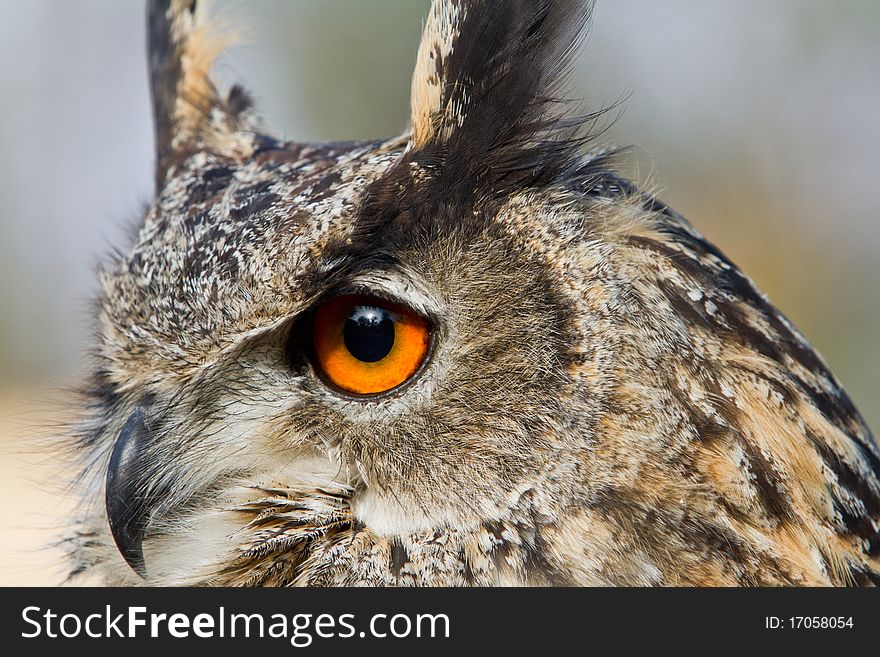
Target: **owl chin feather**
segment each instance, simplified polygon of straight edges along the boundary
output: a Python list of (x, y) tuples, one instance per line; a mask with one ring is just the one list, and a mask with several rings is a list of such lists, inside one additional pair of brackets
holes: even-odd
[(562, 87), (592, 12), (593, 2), (434, 0), (428, 15), (412, 80), (410, 131), (387, 140), (306, 145), (265, 133), (242, 87), (221, 94), (209, 72), (219, 44), (198, 2), (151, 0), (148, 4), (149, 63), (156, 136), (156, 194), (131, 248), (111, 258), (101, 272), (94, 356), (72, 449), (83, 510), (66, 538), (72, 576), (92, 577), (109, 584), (336, 585), (867, 585), (880, 583), (880, 450), (851, 400), (808, 342), (733, 263), (679, 214), (616, 173), (616, 151), (594, 145), (603, 113), (569, 117)]

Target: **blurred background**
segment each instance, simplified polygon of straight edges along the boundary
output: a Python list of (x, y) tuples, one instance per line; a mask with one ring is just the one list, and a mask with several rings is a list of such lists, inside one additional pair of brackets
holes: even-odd
[[(572, 96), (584, 99), (585, 110), (607, 106), (627, 96), (623, 113), (604, 139), (620, 145), (637, 145), (626, 165), (629, 174), (653, 187), (741, 266), (819, 349), (876, 432), (880, 426), (880, 68), (880, 4), (874, 0), (664, 0), (599, 0), (592, 32), (572, 80)], [(76, 384), (89, 334), (89, 300), (95, 285), (94, 266), (114, 246), (121, 246), (152, 193), (153, 149), (144, 46), (144, 9), (141, 2), (110, 0), (0, 0), (0, 460), (0, 584), (58, 582), (57, 554), (45, 545), (70, 505), (45, 487), (46, 478), (56, 476), (51, 459), (27, 445), (60, 415), (57, 387)], [(222, 56), (215, 71), (222, 81), (242, 80), (252, 91), (270, 129), (288, 138), (306, 141), (377, 137), (400, 133), (408, 122), (409, 79), (428, 0), (216, 0), (214, 9), (243, 30), (247, 43)]]

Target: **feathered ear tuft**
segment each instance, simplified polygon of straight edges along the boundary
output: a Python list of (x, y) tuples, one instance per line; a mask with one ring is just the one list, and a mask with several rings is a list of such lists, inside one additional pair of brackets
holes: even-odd
[(157, 150), (156, 180), (158, 188), (162, 188), (169, 172), (180, 158), (199, 150), (209, 150), (231, 157), (247, 157), (249, 140), (237, 138), (241, 131), (255, 128), (255, 118), (250, 114), (251, 100), (241, 87), (234, 86), (224, 98), (220, 95), (210, 75), (211, 68), (217, 56), (235, 40), (229, 30), (221, 30), (217, 24), (207, 19), (204, 0), (150, 0), (148, 4), (148, 54)]
[(412, 144), (413, 150), (442, 151), (460, 157), (482, 158), (492, 154), (499, 155), (511, 145), (522, 146), (535, 139), (546, 139), (547, 131), (561, 126), (558, 114), (560, 88), (588, 25), (594, 2), (584, 0), (507, 0), (500, 2), (473, 0), (434, 0), (422, 37), (411, 92)]

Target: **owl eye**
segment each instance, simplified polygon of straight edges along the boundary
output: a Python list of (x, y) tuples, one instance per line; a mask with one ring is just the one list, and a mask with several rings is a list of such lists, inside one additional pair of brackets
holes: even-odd
[(330, 298), (317, 309), (312, 329), (312, 345), (316, 363), (323, 377), (335, 386), (347, 392), (362, 395), (374, 395), (386, 392), (406, 382), (415, 374), (425, 359), (430, 343), (430, 328), (427, 320), (408, 308), (372, 297), (348, 295)]

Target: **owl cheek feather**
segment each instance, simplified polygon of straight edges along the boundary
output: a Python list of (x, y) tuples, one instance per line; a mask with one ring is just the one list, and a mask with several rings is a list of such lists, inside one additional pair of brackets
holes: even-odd
[(105, 505), (110, 528), (115, 542), (121, 554), (128, 564), (142, 577), (146, 576), (142, 544), (151, 509), (155, 507), (157, 495), (145, 493), (143, 455), (153, 440), (153, 434), (148, 428), (143, 408), (139, 406), (129, 417), (119, 434), (111, 454), (105, 484)]

